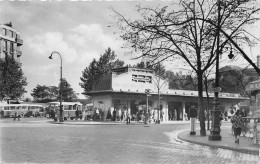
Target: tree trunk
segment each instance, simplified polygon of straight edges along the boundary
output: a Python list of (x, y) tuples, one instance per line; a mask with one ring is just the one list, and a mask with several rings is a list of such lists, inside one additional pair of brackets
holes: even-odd
[(205, 121), (205, 109), (203, 107), (203, 73), (201, 72), (197, 72), (198, 82), (198, 107), (199, 113), (200, 129), (200, 135), (202, 136), (206, 136)]

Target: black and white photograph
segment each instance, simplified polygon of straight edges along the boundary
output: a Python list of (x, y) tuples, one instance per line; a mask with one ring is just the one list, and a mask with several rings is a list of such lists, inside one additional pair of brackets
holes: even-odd
[(194, 164), (220, 164), (259, 164), (260, 158), (260, 0), (34, 0), (1, 0), (0, 5), (0, 163), (7, 164), (71, 164)]

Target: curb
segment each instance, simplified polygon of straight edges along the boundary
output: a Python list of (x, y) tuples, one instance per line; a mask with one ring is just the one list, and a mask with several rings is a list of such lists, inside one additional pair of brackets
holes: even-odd
[(55, 124), (73, 125), (142, 125), (146, 126), (153, 125), (176, 125), (187, 124), (187, 122), (171, 123), (167, 123), (169, 122), (159, 124), (151, 123), (146, 124), (142, 123), (135, 122), (128, 124), (125, 123), (127, 122), (80, 122), (82, 121), (76, 122), (63, 122), (51, 121), (47, 121), (48, 123)]
[[(195, 141), (187, 139), (183, 138), (185, 137), (180, 136), (180, 133), (177, 135), (177, 138), (186, 142), (190, 142), (191, 143), (200, 145), (205, 146), (207, 146), (215, 148), (219, 148), (231, 150), (244, 153), (250, 154), (259, 155), (260, 158), (260, 148), (259, 151), (255, 150), (246, 149), (242, 148), (238, 148), (240, 149), (232, 147), (223, 145), (217, 145), (211, 144), (200, 142)], [(190, 130), (186, 130), (188, 131), (180, 132), (183, 133), (187, 132)], [(206, 135), (205, 137), (207, 137)], [(212, 142), (214, 142), (213, 140)]]

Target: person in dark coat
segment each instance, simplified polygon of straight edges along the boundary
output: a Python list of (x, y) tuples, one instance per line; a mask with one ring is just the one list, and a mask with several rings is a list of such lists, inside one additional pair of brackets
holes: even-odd
[(190, 109), (190, 120), (191, 130), (190, 135), (195, 135), (196, 133), (195, 128), (196, 130), (195, 125), (197, 114), (197, 108), (196, 110), (195, 106), (191, 106)]
[(75, 112), (76, 118), (77, 121), (79, 117), (79, 112), (77, 108)]
[(106, 119), (110, 119), (109, 120), (112, 118), (111, 113), (111, 109), (109, 107)]
[(116, 109), (114, 109), (113, 114), (113, 121), (116, 121)]

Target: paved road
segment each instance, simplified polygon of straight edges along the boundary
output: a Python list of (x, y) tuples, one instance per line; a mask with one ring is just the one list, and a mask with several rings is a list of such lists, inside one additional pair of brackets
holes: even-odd
[(177, 139), (177, 133), (185, 129), (189, 128), (189, 124), (181, 125), (150, 125), (146, 126), (142, 125), (61, 125), (48, 123), (44, 120), (32, 119), (27, 122), (25, 119), (19, 122), (5, 121), (0, 123), (1, 135), (0, 134), (1, 162), (8, 163), (110, 163), (183, 163), (254, 163), (258, 163), (259, 157), (255, 155), (242, 153), (218, 148), (213, 148), (194, 144), (181, 141)]

